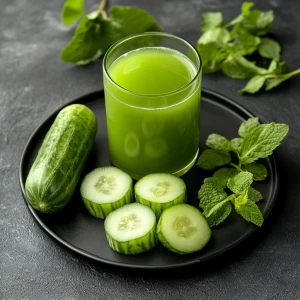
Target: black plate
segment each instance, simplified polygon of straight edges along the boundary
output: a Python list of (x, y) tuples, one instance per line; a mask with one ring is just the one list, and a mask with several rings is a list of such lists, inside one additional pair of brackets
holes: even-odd
[[(254, 225), (249, 223), (233, 212), (219, 227), (213, 229), (213, 234), (210, 241), (203, 250), (193, 254), (185, 255), (179, 255), (171, 252), (159, 245), (149, 252), (134, 256), (121, 255), (111, 250), (107, 243), (103, 227), (103, 220), (98, 219), (89, 214), (81, 201), (78, 186), (69, 204), (61, 212), (50, 215), (44, 215), (34, 210), (27, 200), (24, 191), (25, 180), (39, 148), (44, 137), (61, 107), (49, 117), (31, 136), (23, 152), (20, 165), (20, 182), (23, 195), (30, 212), (35, 220), (54, 238), (59, 242), (74, 251), (92, 259), (109, 264), (127, 267), (153, 269), (179, 267), (209, 260), (218, 255), (227, 251), (241, 242), (252, 234), (258, 228)], [(229, 99), (214, 92), (203, 89), (202, 94), (201, 119), (201, 133), (200, 150), (204, 150), (206, 137), (211, 133), (218, 133), (230, 139), (236, 137), (241, 122), (253, 116), (249, 111)], [(103, 91), (98, 91), (77, 99), (69, 103), (81, 103), (86, 105), (94, 111), (98, 119), (99, 126), (95, 144), (91, 152), (82, 176), (96, 167), (110, 165), (106, 127), (104, 96)], [(263, 182), (254, 184), (256, 188), (260, 190), (264, 197), (259, 206), (265, 217), (269, 214), (275, 202), (278, 190), (278, 176), (275, 157), (271, 156), (261, 162), (268, 168), (269, 174), (268, 179)], [(210, 175), (195, 166), (182, 177), (187, 184), (188, 196), (188, 203), (198, 206), (197, 194), (203, 179)]]

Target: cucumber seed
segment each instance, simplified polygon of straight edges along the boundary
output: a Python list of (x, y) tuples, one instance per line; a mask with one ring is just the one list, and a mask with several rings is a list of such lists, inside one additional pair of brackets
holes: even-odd
[(99, 192), (105, 194), (109, 194), (113, 191), (114, 191), (117, 186), (115, 177), (109, 176), (100, 176), (100, 178), (99, 178), (94, 186), (97, 192)]

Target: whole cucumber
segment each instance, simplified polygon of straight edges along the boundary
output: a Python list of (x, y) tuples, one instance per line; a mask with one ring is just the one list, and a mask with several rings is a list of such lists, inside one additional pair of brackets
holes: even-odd
[(57, 212), (64, 208), (72, 196), (81, 174), (85, 163), (94, 142), (97, 130), (97, 120), (95, 115), (87, 106), (80, 104), (71, 104), (60, 110), (44, 139), (37, 156), (31, 168), (25, 183), (25, 190), (28, 201), (35, 209), (44, 213), (52, 213)]

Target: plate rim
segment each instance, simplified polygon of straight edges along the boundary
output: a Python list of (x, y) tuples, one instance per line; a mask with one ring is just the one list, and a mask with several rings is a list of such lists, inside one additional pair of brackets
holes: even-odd
[[(89, 102), (100, 97), (104, 97), (104, 89), (99, 89), (83, 95), (67, 102), (60, 106), (44, 119), (29, 137), (22, 151), (19, 167), (19, 182), (23, 199), (29, 211), (34, 219), (55, 241), (60, 243), (65, 247), (73, 251), (78, 255), (81, 255), (92, 260), (114, 266), (135, 269), (172, 269), (192, 265), (210, 260), (232, 249), (240, 244), (255, 233), (261, 227), (254, 226), (237, 240), (225, 247), (203, 259), (194, 259), (190, 261), (176, 264), (160, 265), (148, 265), (124, 263), (102, 258), (87, 251), (71, 244), (54, 232), (44, 223), (27, 199), (25, 192), (25, 182), (24, 169), (25, 159), (28, 154), (28, 149), (38, 131), (64, 107), (73, 103)], [(214, 99), (208, 99), (208, 102), (226, 103), (230, 105), (230, 110), (238, 111), (240, 116), (242, 114), (249, 117), (256, 117), (253, 113), (244, 106), (231, 99), (224, 95), (210, 89), (202, 88), (201, 95), (201, 101), (209, 96)], [(267, 157), (275, 175), (272, 183), (275, 187), (272, 191), (270, 198), (271, 203), (268, 208), (264, 213), (264, 219), (265, 221), (274, 207), (279, 191), (279, 177), (277, 164), (276, 151), (274, 151), (273, 154)]]

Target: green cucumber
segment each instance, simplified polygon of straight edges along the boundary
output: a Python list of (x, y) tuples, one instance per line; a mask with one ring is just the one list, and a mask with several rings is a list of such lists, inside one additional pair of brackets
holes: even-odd
[(168, 249), (173, 252), (180, 254), (187, 254), (199, 251), (207, 244), (211, 237), (211, 230), (206, 220), (198, 209), (186, 203), (170, 207), (163, 211), (158, 223), (156, 232), (159, 241)]
[(57, 212), (64, 208), (71, 198), (82, 172), (85, 163), (94, 142), (97, 130), (97, 121), (95, 115), (89, 108), (84, 105), (78, 104), (73, 104), (65, 107), (59, 112), (47, 133), (40, 148), (37, 156), (28, 174), (25, 185), (25, 191), (27, 199), (33, 208), (44, 213), (52, 213)]
[(104, 219), (108, 216), (108, 214), (120, 207), (133, 201), (133, 186), (131, 177), (128, 174), (117, 168), (112, 166), (93, 169), (94, 170), (86, 175), (81, 183), (80, 192), (84, 203), (87, 209), (93, 216)]
[(154, 212), (148, 207), (138, 203), (130, 203), (110, 213), (104, 221), (104, 226), (107, 239), (110, 247), (116, 252), (127, 255), (133, 255), (148, 251), (155, 247), (157, 243), (156, 228), (156, 218)]
[(134, 188), (136, 202), (138, 202), (147, 206), (149, 206), (155, 213), (158, 220), (163, 210), (171, 206), (182, 203), (186, 202), (186, 185), (182, 179), (171, 174), (165, 173), (154, 173), (145, 176), (139, 180), (136, 184)]

